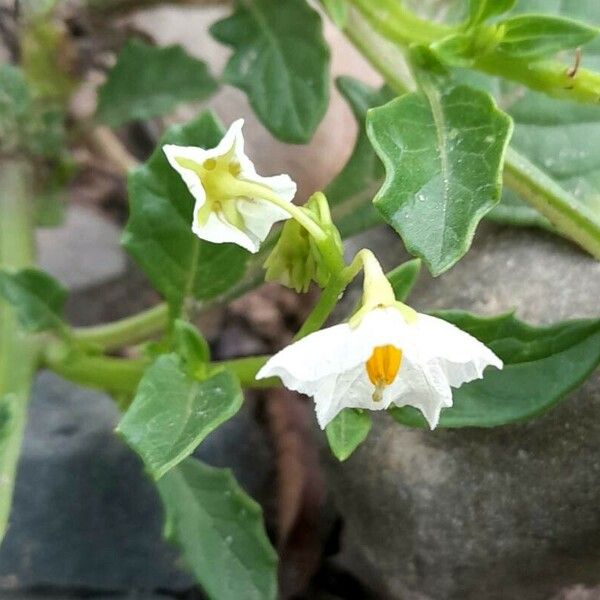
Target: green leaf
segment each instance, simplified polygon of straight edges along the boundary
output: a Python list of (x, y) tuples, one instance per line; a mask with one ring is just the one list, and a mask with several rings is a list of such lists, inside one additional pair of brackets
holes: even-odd
[(204, 112), (196, 119), (183, 126), (175, 126), (168, 129), (149, 160), (139, 168), (130, 172), (128, 180), (130, 216), (121, 242), (158, 290), (175, 309), (181, 306), (185, 298), (192, 297), (201, 300), (214, 298), (229, 289), (241, 279), (244, 273), (248, 252), (233, 244), (215, 244), (201, 240), (191, 232), (194, 200), (181, 178), (169, 165), (162, 150), (163, 144), (177, 144), (209, 148), (217, 145), (223, 135), (223, 130), (211, 112)]
[(421, 263), (420, 259), (413, 259), (398, 266), (386, 275), (394, 291), (394, 295), (398, 301), (402, 301), (406, 300), (417, 281), (421, 267)]
[(174, 327), (175, 349), (179, 355), (190, 369), (195, 370), (200, 368), (210, 361), (210, 349), (208, 343), (199, 330), (193, 324), (181, 319), (177, 319), (174, 323)]
[(510, 10), (515, 4), (517, 0), (469, 0), (469, 24), (474, 25), (482, 22), (494, 16), (497, 16)]
[(217, 40), (234, 48), (234, 52), (224, 71), (224, 79), (229, 83), (245, 91), (254, 111), (265, 126), (276, 137), (286, 142), (305, 143), (309, 141), (325, 113), (329, 98), (329, 49), (323, 37), (320, 16), (303, 0), (250, 0), (246, 2), (238, 1), (233, 15), (213, 25), (211, 32)]
[(166, 513), (165, 536), (180, 548), (185, 562), (209, 597), (215, 600), (275, 600), (277, 596), (277, 556), (270, 544), (265, 532), (260, 507), (242, 491), (229, 470), (212, 468), (196, 460), (188, 458), (158, 481), (157, 485)]
[(160, 357), (146, 370), (141, 380), (132, 404), (116, 429), (142, 458), (148, 470), (156, 480), (193, 452), (206, 436), (237, 413), (243, 402), (243, 395), (237, 379), (227, 371), (220, 371), (203, 380), (192, 378), (187, 372), (180, 358), (175, 354), (168, 354)]
[(381, 222), (381, 218), (370, 202), (384, 178), (383, 165), (375, 153), (366, 133), (366, 117), (369, 109), (386, 103), (394, 97), (392, 92), (387, 88), (376, 89), (350, 77), (340, 77), (336, 79), (337, 87), (350, 106), (358, 125), (358, 133), (353, 151), (346, 165), (326, 188), (325, 193), (331, 206), (334, 219), (343, 237), (347, 237)]
[(386, 180), (373, 202), (383, 217), (401, 236), (408, 250), (423, 259), (433, 275), (439, 275), (458, 261), (469, 248), (478, 222), (499, 201), (503, 160), (512, 127), (510, 118), (498, 109), (488, 94), (466, 86), (458, 86), (443, 90), (427, 85), (427, 93), (410, 93), (368, 113), (367, 131), (373, 145), (386, 167)]
[(348, 10), (346, 0), (322, 0), (324, 6), (329, 16), (338, 28), (343, 29), (346, 25), (348, 14)]
[(107, 125), (115, 127), (136, 119), (145, 119), (169, 113), (181, 102), (206, 99), (216, 91), (218, 84), (209, 72), (205, 63), (190, 56), (179, 46), (159, 48), (148, 45), (138, 40), (133, 39), (128, 42), (122, 50), (114, 67), (109, 71), (107, 80), (98, 90), (98, 104), (96, 118)]
[(368, 412), (359, 409), (347, 408), (341, 411), (326, 427), (326, 434), (331, 451), (339, 461), (345, 461), (367, 437), (372, 425), (372, 421)]
[(50, 329), (62, 329), (64, 325), (62, 317), (67, 291), (54, 279), (45, 273), (39, 270), (27, 268), (14, 273), (0, 272), (0, 295), (13, 306), (20, 324), (29, 331), (38, 332)]
[(519, 15), (503, 21), (498, 25), (504, 33), (502, 40), (496, 49), (510, 56), (526, 58), (536, 58), (554, 54), (560, 50), (578, 47), (592, 40), (598, 33), (598, 29), (567, 18), (538, 15)]
[[(600, 363), (600, 319), (591, 319), (567, 321), (544, 327), (531, 326), (516, 319), (513, 314), (506, 314), (495, 317), (486, 318), (459, 311), (448, 311), (435, 314), (474, 336), (492, 349), (504, 362), (503, 370), (491, 369), (486, 370), (483, 379), (468, 383), (453, 391), (454, 406), (442, 411), (439, 427), (463, 427), (467, 426), (490, 427), (530, 418), (544, 412), (582, 383)], [(417, 411), (408, 407), (391, 410), (395, 419), (404, 424), (425, 427), (426, 423)]]

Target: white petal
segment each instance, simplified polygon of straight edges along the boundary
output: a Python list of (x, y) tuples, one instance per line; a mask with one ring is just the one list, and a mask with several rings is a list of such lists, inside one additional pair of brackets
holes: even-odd
[(282, 209), (266, 201), (256, 199), (250, 200), (241, 198), (237, 202), (236, 206), (244, 220), (245, 228), (255, 236), (259, 241), (263, 241), (267, 236), (273, 226), (276, 222), (290, 218), (290, 214)]
[(195, 147), (188, 147), (172, 145), (164, 145), (163, 149), (168, 161), (173, 168), (180, 175), (196, 201), (194, 215), (200, 207), (203, 206), (206, 200), (206, 195), (198, 174), (190, 169), (184, 167), (178, 162), (177, 158), (185, 158), (191, 160), (200, 165), (208, 158), (209, 151)]
[(450, 323), (441, 319), (427, 315), (419, 314), (416, 322), (413, 326), (413, 344), (410, 349), (417, 349), (418, 359), (422, 364), (437, 364), (444, 372), (450, 384), (454, 387), (458, 387), (463, 383), (483, 377), (483, 372), (486, 367), (491, 365), (501, 369), (503, 365), (502, 361), (486, 346), (472, 336)]
[(439, 416), (442, 408), (452, 406), (452, 393), (450, 385), (443, 370), (437, 364), (415, 364), (403, 359), (400, 370), (393, 384), (384, 390), (384, 400), (397, 406), (411, 406), (421, 411), (428, 423), (431, 429), (435, 428), (439, 420)]
[(257, 252), (260, 245), (260, 241), (246, 232), (231, 224), (219, 214), (211, 212), (205, 224), (200, 224), (197, 220), (197, 206), (194, 210), (194, 218), (192, 226), (192, 230), (199, 238), (215, 243), (226, 243), (228, 242), (237, 244), (249, 251), (253, 253)]

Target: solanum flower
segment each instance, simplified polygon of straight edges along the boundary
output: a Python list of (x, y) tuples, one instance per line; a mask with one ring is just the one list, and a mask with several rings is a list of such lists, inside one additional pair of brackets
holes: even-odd
[(502, 369), (502, 361), (485, 345), (455, 326), (439, 318), (419, 313), (394, 299), (392, 289), (378, 266), (365, 269), (365, 293), (363, 306), (350, 321), (315, 332), (285, 348), (271, 358), (257, 374), (257, 379), (278, 376), (286, 387), (314, 397), (318, 422), (323, 429), (343, 409), (349, 407), (376, 410), (386, 409), (391, 406), (413, 406), (421, 411), (432, 429), (437, 425), (442, 408), (452, 406), (452, 388), (482, 376), (488, 364)]
[(233, 242), (252, 252), (257, 252), (261, 243), (267, 236), (274, 223), (290, 218), (290, 214), (281, 206), (292, 201), (296, 192), (296, 185), (289, 176), (284, 174), (270, 177), (263, 177), (257, 174), (253, 164), (244, 151), (244, 139), (242, 134), (243, 118), (233, 123), (216, 148), (208, 149), (171, 145), (166, 145), (162, 148), (170, 164), (180, 175), (195, 199), (192, 228), (193, 232), (202, 239), (216, 243)]

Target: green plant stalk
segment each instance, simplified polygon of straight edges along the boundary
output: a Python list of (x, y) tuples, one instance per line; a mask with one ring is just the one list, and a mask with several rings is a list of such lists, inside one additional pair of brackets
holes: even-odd
[[(519, 82), (531, 88), (557, 98), (566, 99), (583, 103), (597, 104), (600, 99), (600, 74), (580, 67), (574, 75), (565, 64), (552, 60), (543, 61), (509, 57), (496, 50), (490, 52), (476, 59), (473, 65), (474, 68), (488, 74)], [(421, 18), (405, 8), (396, 0), (348, 0), (379, 35), (400, 46), (406, 48), (413, 44), (429, 45), (457, 32), (457, 28), (439, 24)]]
[(526, 158), (509, 147), (506, 157), (504, 171), (504, 182), (524, 198), (553, 224), (557, 231), (574, 241), (600, 261), (600, 216), (567, 192)]
[[(9, 305), (0, 301), (0, 541), (6, 530), (13, 492), (16, 469), (26, 421), (28, 400), (38, 358), (38, 346), (34, 337), (27, 334), (20, 328), (13, 310)], [(33, 260), (32, 226), (30, 220), (30, 191), (27, 183), (31, 179), (27, 162), (7, 159), (0, 162), (0, 269), (19, 269), (31, 265)]]
[[(600, 244), (600, 225), (598, 217), (588, 208), (576, 199), (514, 149), (509, 147), (505, 156), (504, 169), (504, 182), (521, 196), (526, 202), (551, 221), (559, 232), (573, 241), (597, 258)], [(375, 52), (365, 52), (362, 48), (373, 44), (368, 37), (362, 36), (359, 44), (355, 44), (375, 69), (383, 76), (388, 86), (401, 96), (407, 92), (405, 81), (391, 69), (389, 64)], [(350, 24), (345, 32), (351, 42), (359, 35)], [(349, 0), (356, 5), (369, 0)]]
[[(94, 388), (117, 394), (134, 394), (145, 369), (151, 363), (145, 359), (130, 359), (73, 353), (65, 350), (64, 345), (59, 342), (57, 346), (50, 345), (45, 355), (43, 365), (68, 380), (83, 386)], [(225, 367), (238, 377), (243, 387), (252, 388), (261, 388), (279, 386), (278, 380), (273, 378), (257, 381), (255, 375), (270, 357), (265, 355), (248, 357), (224, 361), (216, 361), (211, 363), (211, 367)]]
[(162, 332), (167, 328), (169, 319), (169, 309), (167, 303), (160, 303), (154, 307), (132, 316), (99, 326), (74, 328), (73, 333), (73, 339), (80, 344), (94, 346), (105, 351), (113, 350), (144, 341)]

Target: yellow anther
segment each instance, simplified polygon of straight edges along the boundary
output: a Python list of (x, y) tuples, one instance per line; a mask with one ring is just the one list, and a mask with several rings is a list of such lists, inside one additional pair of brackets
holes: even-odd
[(372, 355), (365, 364), (369, 379), (376, 389), (373, 394), (373, 401), (380, 401), (382, 398), (383, 389), (394, 381), (400, 368), (402, 359), (402, 351), (391, 344), (374, 348)]

